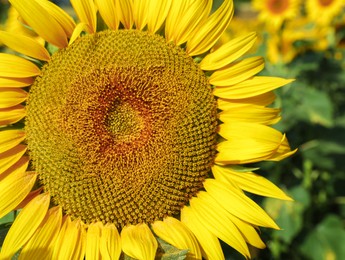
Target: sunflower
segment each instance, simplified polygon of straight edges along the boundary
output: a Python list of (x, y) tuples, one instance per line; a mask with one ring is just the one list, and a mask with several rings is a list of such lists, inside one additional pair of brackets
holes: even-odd
[(317, 23), (321, 25), (330, 25), (336, 16), (337, 17), (343, 11), (344, 7), (344, 0), (307, 0), (306, 3), (306, 8), (307, 14), (310, 20)]
[(162, 251), (161, 241), (192, 258), (224, 259), (219, 238), (246, 257), (250, 257), (248, 244), (258, 248), (266, 247), (256, 231), (260, 227), (280, 229), (275, 223), (245, 192), (287, 200), (292, 200), (275, 185), (240, 165), (265, 160), (277, 161), (293, 154), (285, 135), (269, 126), (280, 120), (279, 109), (268, 107), (274, 100), (273, 90), (293, 80), (255, 75), (265, 66), (262, 57), (239, 58), (254, 44), (255, 34), (251, 33), (231, 40), (212, 52), (213, 47), (229, 24), (233, 14), (233, 2), (227, 0), (211, 15), (212, 1), (158, 1), (70, 0), (80, 22), (76, 24), (74, 20), (55, 4), (44, 0), (11, 0), (24, 22), (46, 41), (45, 48), (29, 37), (1, 31), (0, 38), (5, 44), (22, 55), (1, 54), (0, 65), (0, 218), (15, 209), (22, 208), (5, 238), (0, 255), (0, 259), (9, 259), (20, 250), (20, 259), (117, 259), (125, 255), (137, 259), (154, 259), (156, 254)]
[(299, 12), (300, 4), (300, 0), (252, 0), (253, 6), (259, 13), (259, 20), (263, 21), (270, 27), (274, 29), (280, 28), (280, 27), (285, 20), (289, 20), (298, 16)]

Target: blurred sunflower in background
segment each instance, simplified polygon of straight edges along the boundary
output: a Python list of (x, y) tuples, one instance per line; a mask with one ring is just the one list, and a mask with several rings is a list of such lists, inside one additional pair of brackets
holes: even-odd
[[(52, 3), (44, 0), (10, 0), (11, 4), (18, 12), (22, 21), (47, 42), (44, 46), (34, 39), (17, 33), (0, 32), (0, 40), (19, 55), (0, 53), (0, 218), (15, 209), (22, 208), (5, 238), (0, 255), (0, 259), (9, 259), (20, 250), (19, 259), (96, 259), (117, 259), (123, 254), (136, 259), (154, 259), (156, 255), (165, 253), (161, 243), (173, 246), (190, 259), (224, 259), (219, 238), (246, 257), (250, 257), (248, 244), (258, 248), (266, 247), (257, 232), (258, 227), (280, 228), (244, 191), (268, 197), (291, 200), (286, 194), (269, 181), (239, 165), (267, 160), (278, 161), (293, 154), (284, 135), (270, 126), (280, 120), (280, 110), (269, 106), (276, 99), (273, 90), (287, 84), (293, 80), (255, 75), (265, 67), (262, 57), (241, 58), (254, 44), (257, 35), (250, 33), (233, 39), (214, 50), (212, 49), (229, 24), (233, 14), (233, 2), (226, 0), (215, 12), (211, 13), (212, 1), (169, 1), (71, 0), (72, 5), (79, 20), (78, 24), (64, 11)], [(102, 19), (97, 19), (98, 12)]]
[(289, 20), (295, 17), (299, 14), (299, 10), (300, 0), (252, 0), (253, 8), (259, 12), (258, 19), (265, 23), (272, 29), (276, 29), (280, 28), (282, 24), (285, 20)]
[(345, 5), (344, 0), (307, 0), (306, 3), (306, 9), (307, 15), (311, 22), (312, 21), (318, 23), (316, 24), (325, 25), (330, 25), (338, 15), (342, 12)]

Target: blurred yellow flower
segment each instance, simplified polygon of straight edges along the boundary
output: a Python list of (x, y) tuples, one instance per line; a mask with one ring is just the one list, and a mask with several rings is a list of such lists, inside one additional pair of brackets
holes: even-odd
[(300, 0), (252, 0), (253, 6), (259, 13), (259, 20), (265, 22), (267, 26), (273, 29), (280, 28), (282, 24), (285, 20), (289, 20), (294, 18), (299, 15), (300, 4)]
[(315, 22), (321, 25), (327, 25), (331, 24), (335, 17), (339, 15), (344, 9), (344, 0), (307, 0), (306, 3), (306, 8), (307, 14), (310, 20), (310, 21)]

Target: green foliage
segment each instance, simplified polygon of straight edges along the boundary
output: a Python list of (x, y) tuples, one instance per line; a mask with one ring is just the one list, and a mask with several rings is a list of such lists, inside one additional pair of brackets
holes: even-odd
[(345, 198), (345, 166), (344, 162), (345, 154), (345, 80), (344, 72), (345, 62), (341, 59), (336, 59), (334, 54), (340, 50), (330, 47), (327, 51), (323, 52), (310, 51), (299, 55), (290, 64), (267, 65), (263, 74), (297, 79), (291, 85), (277, 91), (277, 106), (282, 107), (282, 120), (275, 127), (282, 131), (286, 132), (292, 148), (299, 148), (298, 152), (291, 158), (277, 164), (269, 163), (260, 164), (262, 173), (281, 187), (285, 187), (287, 193), (294, 198), (295, 202), (286, 202), (273, 199), (264, 199), (262, 205), (265, 209), (276, 221), (282, 230), (276, 231), (264, 230), (263, 233), (269, 249), (262, 251), (256, 259), (309, 259), (313, 260), (330, 259), (345, 259), (344, 253), (345, 249)]

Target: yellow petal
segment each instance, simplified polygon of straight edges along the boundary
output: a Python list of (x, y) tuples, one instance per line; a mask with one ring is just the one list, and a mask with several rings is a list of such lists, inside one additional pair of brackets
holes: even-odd
[(35, 0), (44, 8), (46, 12), (56, 20), (60, 25), (64, 31), (68, 38), (72, 35), (72, 34), (76, 25), (72, 17), (68, 14), (61, 8), (55, 4), (49, 1), (43, 0)]
[(225, 259), (218, 238), (206, 228), (204, 224), (196, 217), (195, 211), (192, 207), (185, 206), (181, 211), (181, 222), (183, 223), (191, 230), (198, 240), (204, 252), (204, 258), (210, 259), (221, 260)]
[(210, 204), (208, 200), (204, 198), (211, 196), (205, 192), (200, 191), (197, 198), (193, 197), (190, 201), (190, 207), (194, 209), (195, 214), (201, 223), (211, 232), (229, 245), (235, 249), (246, 257), (251, 257), (247, 246), (241, 234), (236, 227), (224, 214), (226, 211), (221, 207), (215, 203)]
[(81, 32), (86, 31), (87, 31), (87, 25), (84, 23), (79, 23), (75, 28), (75, 30), (74, 30), (70, 39), (69, 44), (70, 45), (80, 36)]
[[(225, 221), (225, 222), (233, 224), (240, 231), (240, 235), (238, 234), (237, 240), (239, 240), (243, 242), (243, 240), (252, 245), (258, 248), (265, 248), (265, 244), (262, 241), (260, 237), (253, 226), (245, 222), (231, 214), (216, 200), (211, 196), (204, 192), (202, 192), (198, 194), (198, 198), (202, 200), (205, 204), (212, 205), (213, 208), (217, 210), (218, 213), (224, 217)], [(243, 255), (244, 254), (246, 252), (242, 252)]]
[(172, 1), (171, 9), (170, 10), (165, 23), (165, 37), (168, 42), (173, 40), (176, 44), (177, 27), (180, 21), (178, 18), (181, 17), (185, 17), (186, 9), (187, 11), (187, 6), (189, 5), (189, 1), (185, 0), (183, 1), (174, 0), (176, 1)]
[(263, 196), (281, 199), (284, 200), (293, 200), (288, 196), (280, 189), (274, 184), (265, 178), (252, 172), (238, 172), (234, 170), (229, 167), (225, 167), (217, 165), (214, 165), (212, 168), (213, 176), (214, 174), (215, 179), (228, 183), (229, 181), (234, 182), (243, 190), (256, 194)]
[(114, 224), (107, 224), (103, 227), (102, 231), (100, 243), (100, 252), (101, 250), (102, 259), (106, 260), (119, 259), (121, 252), (121, 241), (120, 236), (117, 229)]
[(150, 13), (148, 11), (150, 4), (151, 1), (147, 0), (134, 0), (133, 3), (133, 16), (134, 22), (136, 29), (140, 30), (144, 30), (143, 29), (147, 23), (147, 19), (149, 15), (148, 13)]
[(271, 91), (257, 96), (241, 99), (225, 99), (219, 98), (217, 99), (218, 107), (219, 109), (223, 110), (232, 109), (234, 103), (235, 104), (245, 104), (263, 106), (267, 106), (273, 103), (275, 99), (275, 95), (273, 91)]
[(203, 53), (211, 49), (218, 39), (220, 38), (224, 31), (228, 26), (230, 22), (234, 12), (233, 5), (233, 1), (229, 0), (224, 0), (224, 1), (220, 8), (217, 10), (209, 17), (205, 23), (198, 27), (194, 30), (193, 34), (188, 41), (186, 47), (186, 52), (191, 56), (195, 56)]
[(119, 18), (119, 19), (125, 28), (126, 29), (131, 29), (133, 25), (134, 22), (133, 17), (133, 1), (131, 0), (115, 0), (115, 4), (117, 8), (117, 15)]
[(94, 0), (82, 0), (84, 1), (76, 0), (70, 0), (71, 3), (81, 23), (83, 23), (87, 25), (87, 32), (91, 34), (95, 33), (96, 31), (97, 24), (96, 7), (93, 1)]
[(67, 37), (63, 29), (59, 23), (55, 20), (53, 16), (49, 15), (44, 7), (39, 3), (35, 1), (10, 0), (9, 0), (12, 5), (13, 5), (20, 15), (29, 26), (33, 28), (36, 33), (48, 42), (60, 48), (65, 48), (68, 44)]
[(190, 231), (186, 225), (176, 219), (171, 217), (167, 217), (162, 221), (156, 221), (152, 224), (152, 228), (156, 235), (162, 239), (175, 247), (179, 249), (188, 249), (189, 251), (187, 258), (189, 257), (192, 259), (201, 259), (201, 253), (199, 245), (195, 237), (191, 231)]
[(224, 184), (224, 183), (214, 179), (207, 179), (204, 183), (204, 187), (209, 195), (211, 196), (223, 206), (228, 212), (242, 220), (254, 225), (279, 229), (275, 222), (269, 217), (265, 211), (261, 208), (253, 201), (244, 194), (239, 188), (232, 184)]
[(85, 237), (84, 230), (81, 223), (80, 219), (73, 220), (72, 222), (69, 216), (67, 216), (64, 222), (56, 240), (53, 251), (52, 259), (84, 259), (85, 254), (83, 245)]
[(23, 87), (31, 85), (34, 81), (35, 80), (33, 77), (23, 78), (16, 78), (4, 77), (0, 77), (0, 88), (6, 87), (5, 88), (9, 87), (14, 88)]
[(47, 50), (40, 44), (35, 40), (29, 37), (22, 35), (8, 32), (0, 31), (0, 41), (5, 45), (13, 50), (28, 56), (39, 60), (47, 61), (51, 58)]
[(285, 134), (284, 134), (280, 145), (276, 151), (275, 152), (270, 158), (267, 158), (267, 160), (275, 161), (279, 161), (288, 157), (292, 155), (297, 152), (298, 149), (292, 150), (291, 152), (291, 149)]
[(25, 101), (28, 95), (27, 92), (21, 89), (9, 88), (0, 88), (0, 108), (8, 108), (19, 104)]
[(209, 81), (212, 85), (219, 86), (225, 86), (234, 85), (243, 81), (255, 75), (261, 71), (264, 67), (264, 59), (261, 57), (251, 57), (242, 60), (238, 62), (232, 64), (223, 69), (215, 71), (210, 77)]
[(226, 87), (217, 87), (214, 91), (214, 95), (221, 98), (234, 99), (239, 99), (252, 97), (271, 91), (275, 89), (283, 86), (292, 82), (294, 80), (272, 77), (260, 76), (256, 76), (244, 81), (237, 84)]
[(0, 53), (0, 77), (5, 77), (24, 78), (39, 75), (41, 72), (39, 68), (33, 63), (23, 58), (14, 55), (2, 53)]
[[(95, 3), (99, 11), (99, 12), (107, 26), (111, 29), (115, 30), (118, 29), (119, 23), (119, 21), (117, 15), (115, 15), (116, 13), (115, 1), (113, 0), (95, 0)], [(141, 1), (140, 1), (138, 2), (143, 2)]]
[[(15, 210), (18, 210), (25, 207), (32, 199), (36, 197), (42, 192), (43, 188), (44, 187), (41, 187), (33, 191), (29, 192), (29, 193), (15, 208)], [(21, 160), (23, 158), (22, 156)], [(30, 173), (29, 171), (28, 173)]]
[(271, 108), (254, 105), (242, 105), (234, 104), (231, 109), (229, 105), (227, 110), (223, 111), (219, 113), (219, 118), (222, 122), (226, 123), (230, 123), (236, 120), (236, 122), (248, 122), (267, 125), (272, 125), (276, 123), (280, 120), (280, 109)]
[(0, 174), (7, 170), (8, 169), (14, 164), (23, 156), (27, 149), (26, 145), (22, 145), (20, 144), (15, 147), (0, 154)]
[(231, 220), (236, 226), (240, 231), (244, 238), (246, 242), (253, 246), (257, 248), (264, 249), (266, 246), (262, 240), (261, 239), (255, 228), (251, 225), (230, 214), (228, 216)]
[(161, 26), (165, 20), (167, 16), (171, 6), (172, 0), (161, 0), (159, 1), (149, 1), (149, 10), (148, 8), (149, 13), (147, 16), (148, 27), (148, 31), (152, 33), (155, 33)]
[(291, 151), (284, 135), (277, 130), (267, 126), (254, 123), (240, 122), (232, 123), (221, 124), (219, 132), (220, 135), (228, 140), (220, 143), (217, 146), (218, 153), (215, 162), (223, 164), (236, 164), (251, 163), (263, 160), (275, 160), (275, 155), (282, 156), (289, 156)]
[(176, 45), (180, 45), (184, 43), (189, 40), (194, 30), (204, 22), (209, 14), (211, 10), (212, 6), (212, 1), (208, 0), (182, 1), (174, 1), (172, 3), (171, 10), (167, 18), (165, 27), (166, 37), (167, 41), (174, 41)]
[(10, 212), (25, 198), (32, 188), (36, 180), (37, 175), (32, 173), (30, 174), (26, 174), (25, 171), (21, 171), (13, 173), (8, 176), (0, 181), (0, 194), (1, 198), (0, 207), (0, 218), (1, 218)]
[(54, 244), (61, 228), (62, 218), (62, 210), (60, 206), (58, 206), (48, 210), (48, 211), (40, 226), (39, 226), (34, 234), (29, 241), (23, 248), (20, 253), (19, 260), (34, 259), (51, 259)]
[(101, 222), (97, 222), (89, 225), (88, 228), (86, 238), (86, 253), (85, 255), (86, 259), (90, 259), (95, 260), (101, 259), (100, 250), (100, 243), (101, 233), (103, 226)]
[(219, 209), (222, 216), (226, 216), (236, 227), (240, 232), (246, 242), (258, 248), (262, 249), (266, 247), (266, 246), (261, 239), (256, 230), (256, 226), (251, 225), (229, 213), (220, 203), (206, 193), (203, 193), (203, 198), (205, 202), (206, 203), (214, 205)]
[(124, 253), (133, 258), (137, 259), (141, 259), (150, 260), (155, 259), (156, 252), (158, 247), (158, 243), (152, 233), (149, 227), (145, 224), (140, 224), (136, 225), (132, 225), (124, 227), (121, 232), (121, 237), (122, 249)]
[(27, 169), (27, 168), (29, 161), (29, 157), (27, 156), (22, 156), (10, 167), (6, 170), (5, 171), (1, 170), (0, 173), (0, 180), (4, 178), (9, 175), (13, 174), (17, 174), (18, 172), (22, 172), (24, 173)]
[(25, 139), (25, 132), (21, 130), (5, 130), (0, 132), (0, 153), (2, 153), (16, 146), (20, 143)]
[(0, 259), (10, 259), (31, 237), (37, 229), (46, 215), (49, 205), (50, 201), (50, 197), (49, 193), (45, 193), (38, 196), (31, 201), (19, 214), (15, 220), (5, 238), (0, 255)]
[(237, 37), (223, 45), (215, 51), (205, 56), (200, 63), (200, 68), (203, 70), (216, 70), (220, 68), (224, 67), (239, 58), (247, 52), (254, 44), (257, 38), (256, 33), (253, 32), (240, 37)]
[(19, 121), (24, 117), (25, 117), (25, 107), (21, 105), (18, 105), (13, 107), (7, 108), (0, 108), (0, 126), (3, 126), (13, 124)]

